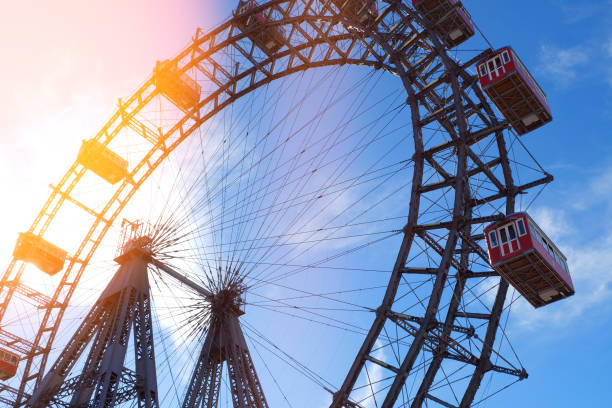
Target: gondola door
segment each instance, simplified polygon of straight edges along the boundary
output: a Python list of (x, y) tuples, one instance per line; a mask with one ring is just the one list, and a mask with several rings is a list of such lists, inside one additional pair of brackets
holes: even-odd
[(514, 224), (515, 223), (509, 223), (498, 229), (500, 240), (501, 255), (505, 257), (511, 254), (520, 250), (520, 245)]

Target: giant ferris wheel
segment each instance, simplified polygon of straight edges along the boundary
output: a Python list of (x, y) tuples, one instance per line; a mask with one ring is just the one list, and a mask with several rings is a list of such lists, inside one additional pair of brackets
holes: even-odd
[[(274, 0), (260, 5), (251, 0), (238, 3), (232, 18), (209, 32), (198, 31), (189, 46), (172, 59), (159, 62), (148, 79), (130, 97), (119, 100), (117, 111), (96, 134), (83, 142), (77, 158), (51, 193), (29, 230), (21, 234), (13, 258), (0, 283), (0, 360), (12, 362), (15, 371), (1, 381), (0, 401), (7, 406), (62, 407), (158, 406), (209, 407), (460, 407), (479, 406), (510, 385), (528, 376), (505, 331), (510, 312), (519, 295), (490, 263), (484, 228), (528, 206), (527, 192), (552, 181), (517, 136), (551, 119), (524, 86), (484, 93), (481, 78), (506, 72), (505, 63), (525, 69), (511, 49), (462, 51), (456, 47), (477, 31), (462, 4), (452, 0), (395, 1), (347, 0)], [(565, 292), (548, 288), (537, 292), (546, 302)]]

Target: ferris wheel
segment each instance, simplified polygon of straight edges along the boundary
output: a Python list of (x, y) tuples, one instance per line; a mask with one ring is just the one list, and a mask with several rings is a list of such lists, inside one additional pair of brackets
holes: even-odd
[[(117, 110), (97, 134), (83, 142), (77, 158), (53, 190), (29, 229), (20, 235), (12, 260), (0, 282), (0, 360), (5, 363), (0, 401), (7, 406), (287, 407), (475, 407), (528, 375), (505, 332), (511, 307), (521, 295), (538, 307), (574, 293), (563, 256), (528, 216), (506, 218), (529, 206), (524, 193), (552, 181), (518, 138), (552, 119), (544, 94), (511, 47), (460, 52), (455, 48), (477, 32), (465, 7), (453, 0), (394, 1), (354, 0), (275, 0), (262, 4), (241, 0), (229, 20), (209, 32), (198, 31), (189, 45), (172, 59), (158, 62), (151, 75), (132, 96), (119, 101)], [(533, 235), (537, 242), (529, 252), (524, 240)], [(494, 263), (492, 246), (502, 252)]]

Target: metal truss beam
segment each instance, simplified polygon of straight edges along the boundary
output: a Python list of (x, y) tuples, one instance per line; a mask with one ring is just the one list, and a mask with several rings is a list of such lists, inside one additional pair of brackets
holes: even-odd
[(193, 290), (197, 293), (205, 298), (209, 299), (213, 297), (212, 293), (200, 285), (194, 282), (185, 275), (175, 270), (168, 265), (160, 261), (153, 258), (149, 258), (151, 263), (164, 272), (168, 275), (175, 279), (182, 284)]
[[(123, 129), (130, 129), (151, 143), (151, 149), (103, 207), (98, 216), (75, 253), (44, 313), (41, 326), (32, 344), (42, 351), (50, 348), (69, 300), (77, 285), (86, 265), (110, 226), (143, 182), (176, 147), (206, 120), (238, 98), (275, 79), (310, 68), (343, 64), (365, 65), (391, 72), (400, 78), (408, 94), (415, 144), (415, 160), (408, 222), (385, 297), (374, 322), (339, 392), (335, 394), (333, 407), (346, 405), (356, 380), (387, 319), (383, 311), (390, 310), (402, 275), (410, 272), (405, 263), (416, 232), (425, 159), (454, 191), (455, 205), (452, 210), (449, 235), (444, 246), (422, 231), (419, 236), (443, 258), (439, 268), (434, 268), (435, 284), (422, 325), (428, 327), (436, 321), (434, 311), (438, 306), (441, 292), (451, 267), (459, 270), (462, 261), (455, 259), (457, 242), (471, 236), (470, 231), (456, 234), (467, 214), (468, 208), (505, 198), (507, 213), (514, 211), (514, 196), (539, 184), (531, 183), (518, 187), (514, 187), (502, 131), (509, 126), (507, 122), (498, 120), (472, 76), (447, 56), (444, 48), (413, 11), (402, 2), (389, 0), (377, 21), (377, 30), (367, 34), (332, 9), (315, 7), (316, 1), (303, 2), (276, 0), (260, 6), (260, 10), (272, 10), (282, 17), (271, 23), (287, 28), (287, 45), (274, 56), (263, 56), (254, 44), (245, 48), (249, 33), (238, 31), (234, 21), (229, 21), (203, 36), (197, 35), (192, 45), (175, 59), (183, 71), (205, 67), (217, 89), (200, 101), (199, 106), (176, 123), (171, 130), (162, 135), (142, 127), (136, 116), (158, 93), (151, 78), (124, 103), (95, 137), (107, 146)], [(75, 162), (60, 182), (33, 223), (31, 230), (43, 234), (86, 171)], [(25, 392), (41, 381), (48, 356), (44, 354), (28, 358), (15, 406), (23, 406), (28, 398)], [(421, 112), (426, 112), (428, 119), (437, 121), (451, 139), (426, 151), (423, 144)], [(474, 198), (462, 188), (475, 173), (484, 173), (499, 191), (486, 198)], [(4, 314), (16, 288), (6, 286), (7, 282), (19, 280), (24, 268), (13, 261), (5, 273), (1, 292), (0, 315)], [(497, 144), (500, 156), (487, 163), (474, 161), (470, 146), (492, 136)], [(485, 343), (493, 343), (507, 285), (501, 282), (489, 322)], [(224, 67), (214, 54), (222, 54), (228, 49), (244, 56), (242, 66)], [(457, 167), (454, 175), (437, 161), (433, 154), (448, 150), (456, 157)], [(474, 131), (466, 127), (466, 119), (472, 117), (480, 117), (484, 127)], [(411, 356), (420, 351), (426, 335), (423, 331), (415, 341)], [(503, 181), (495, 178), (489, 169), (498, 164), (502, 167)], [(450, 86), (452, 97), (445, 97), (437, 88)], [(467, 394), (474, 394), (480, 382), (476, 377)], [(449, 311), (444, 327), (457, 316)], [(475, 163), (475, 169), (468, 168), (468, 157)], [(461, 256), (469, 254), (470, 248), (461, 248)], [(411, 363), (403, 368), (402, 375), (408, 374)], [(470, 396), (463, 400), (464, 406), (470, 406)], [(82, 259), (77, 267), (74, 259)], [(459, 272), (469, 278), (468, 272)]]
[(439, 404), (447, 408), (457, 408), (457, 407), (442, 400), (428, 393), (424, 396), (426, 396), (426, 398)]
[(262, 389), (236, 313), (227, 309), (218, 312), (214, 311), (210, 319), (208, 331), (186, 393), (182, 408), (215, 408), (218, 402), (222, 371), (224, 362), (227, 364), (229, 383), (234, 408), (268, 408), (268, 404)]
[[(432, 328), (441, 329), (450, 328), (450, 330), (464, 334), (469, 338), (474, 336), (475, 332), (475, 327), (465, 327), (453, 324), (448, 326), (443, 322), (436, 321), (432, 323)], [(416, 316), (412, 316), (394, 312), (389, 312), (389, 315), (394, 318), (410, 322), (421, 324), (423, 323), (423, 318)]]
[[(127, 400), (137, 398), (139, 407), (150, 408), (158, 408), (151, 308), (147, 270), (147, 263), (139, 251), (135, 250), (121, 256), (121, 266), (79, 327), (39, 386), (35, 390), (28, 404), (33, 407), (62, 406), (78, 406), (87, 405), (95, 408), (110, 407)], [(135, 373), (123, 366), (131, 332), (134, 331)], [(81, 374), (71, 378), (67, 378), (85, 349), (91, 343), (90, 351), (81, 369)]]

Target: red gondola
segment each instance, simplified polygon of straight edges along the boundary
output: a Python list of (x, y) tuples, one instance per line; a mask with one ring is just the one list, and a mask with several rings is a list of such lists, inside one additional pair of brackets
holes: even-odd
[(522, 212), (509, 215), (503, 220), (490, 225), (484, 229), (488, 247), (490, 262), (494, 269), (503, 277), (530, 303), (535, 307), (543, 306), (574, 294), (574, 289), (567, 265), (565, 257), (546, 235), (541, 230), (527, 213)]
[(469, 14), (458, 0), (412, 0), (413, 6), (434, 29), (439, 37), (442, 39), (449, 48), (455, 47), (475, 34), (474, 26)]
[(378, 15), (377, 0), (331, 0), (333, 4), (345, 14), (349, 19), (353, 19), (364, 25), (368, 25), (373, 24)]
[(18, 366), (20, 360), (18, 355), (14, 353), (4, 349), (0, 349), (0, 380), (6, 380), (12, 378), (16, 373)]
[(494, 103), (500, 111), (510, 122), (518, 134), (522, 135), (551, 121), (552, 115), (545, 95), (541, 88), (520, 60), (511, 47), (505, 47), (494, 52), (492, 56), (479, 62), (477, 69), (481, 87)]
[(243, 32), (263, 51), (268, 55), (272, 55), (280, 49), (285, 42), (285, 35), (284, 31), (281, 27), (270, 24), (267, 17), (261, 12), (251, 12), (259, 6), (254, 0), (248, 0), (246, 1), (240, 1), (237, 10), (233, 13), (236, 18), (236, 26)]

